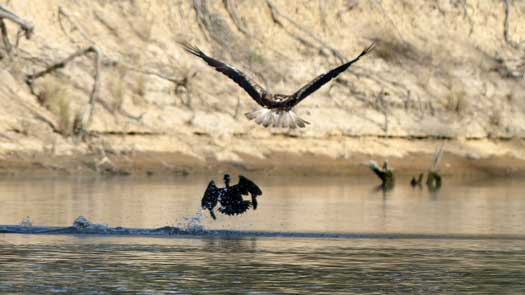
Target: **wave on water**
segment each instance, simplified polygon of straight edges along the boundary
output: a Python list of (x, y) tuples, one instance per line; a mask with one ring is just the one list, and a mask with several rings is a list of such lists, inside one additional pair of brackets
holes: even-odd
[(186, 237), (190, 236), (197, 237), (235, 237), (239, 238), (246, 237), (276, 237), (299, 238), (322, 238), (345, 239), (445, 239), (468, 240), (525, 240), (525, 236), (513, 235), (479, 235), (457, 234), (418, 234), (396, 233), (341, 233), (319, 232), (298, 232), (264, 231), (219, 230), (206, 229), (200, 224), (204, 217), (202, 213), (197, 213), (196, 215), (185, 219), (181, 226), (166, 226), (152, 229), (142, 228), (111, 227), (105, 224), (96, 224), (91, 222), (81, 215), (74, 221), (72, 226), (63, 227), (53, 226), (35, 226), (28, 222), (29, 217), (24, 218), (27, 221), (17, 225), (0, 225), (0, 233), (9, 234), (66, 234), (76, 235), (78, 234), (132, 236), (149, 236)]

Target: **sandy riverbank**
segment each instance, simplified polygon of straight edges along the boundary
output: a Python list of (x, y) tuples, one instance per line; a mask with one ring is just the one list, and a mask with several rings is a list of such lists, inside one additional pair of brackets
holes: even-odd
[[(154, 138), (134, 137), (112, 138), (114, 144), (102, 153), (96, 150), (55, 151), (37, 152), (11, 151), (0, 156), (0, 174), (50, 173), (83, 174), (104, 173), (109, 169), (117, 168), (113, 173), (181, 175), (195, 174), (246, 173), (272, 175), (352, 175), (369, 173), (368, 168), (362, 164), (372, 159), (381, 162), (386, 158), (400, 175), (413, 175), (426, 170), (430, 167), (434, 150), (444, 141), (433, 139), (357, 138), (310, 139), (306, 144), (304, 139), (294, 138), (269, 138), (252, 140), (253, 144), (247, 149), (246, 139), (237, 138), (222, 145), (209, 144), (209, 138), (201, 138), (197, 136), (192, 149), (186, 148), (176, 149), (172, 137), (159, 137)], [(446, 175), (525, 176), (525, 140), (485, 140), (445, 140), (444, 155), (440, 170)]]

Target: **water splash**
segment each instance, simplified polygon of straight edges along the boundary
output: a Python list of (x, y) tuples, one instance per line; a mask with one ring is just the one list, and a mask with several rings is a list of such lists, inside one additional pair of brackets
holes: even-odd
[(91, 222), (86, 218), (84, 216), (80, 216), (75, 219), (75, 220), (72, 227), (79, 231), (95, 231), (106, 232), (109, 230), (109, 226), (106, 224), (95, 224)]
[(512, 240), (525, 241), (525, 235), (480, 235), (458, 234), (422, 234), (392, 233), (342, 233), (320, 232), (290, 232), (268, 231), (248, 231), (220, 229), (221, 230), (211, 229), (206, 230), (201, 223), (203, 219), (208, 215), (199, 210), (197, 213), (192, 216), (184, 218), (181, 227), (175, 226), (166, 226), (158, 228), (128, 228), (119, 226), (115, 227), (110, 227), (105, 224), (94, 224), (84, 217), (80, 216), (75, 220), (72, 226), (61, 227), (59, 226), (42, 226), (4, 225), (0, 225), (0, 234), (85, 234), (108, 235), (117, 235), (124, 236), (128, 235), (149, 236), (177, 236), (182, 237), (189, 236), (206, 237), (206, 236), (227, 238), (234, 237), (279, 237), (298, 238), (363, 239), (416, 239), (487, 240)]
[(181, 229), (191, 232), (198, 232), (203, 231), (205, 230), (203, 224), (202, 226), (202, 222), (205, 217), (203, 210), (199, 209), (195, 214), (189, 217), (182, 217), (183, 221), (178, 223), (177, 226)]
[(32, 224), (32, 220), (30, 216), (25, 216), (27, 217), (24, 217), (20, 223), (20, 226), (25, 227), (30, 227), (34, 224)]

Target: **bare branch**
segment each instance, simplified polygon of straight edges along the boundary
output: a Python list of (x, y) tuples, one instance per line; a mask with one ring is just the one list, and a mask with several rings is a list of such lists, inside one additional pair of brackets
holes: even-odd
[(2, 38), (2, 42), (4, 43), (5, 51), (6, 49), (7, 53), (10, 53), (12, 49), (12, 46), (9, 40), (8, 31), (7, 33), (7, 28), (3, 19), (1, 17), (0, 20), (0, 35)]
[(53, 64), (40, 72), (26, 76), (26, 83), (30, 88), (32, 93), (36, 94), (33, 88), (33, 84), (35, 80), (40, 78), (57, 70), (63, 68), (69, 63), (78, 57), (87, 55), (91, 53), (94, 55), (95, 70), (93, 87), (90, 95), (88, 104), (81, 117), (81, 133), (86, 134), (93, 117), (94, 107), (97, 100), (101, 81), (100, 77), (101, 59), (101, 54), (99, 49), (94, 46), (90, 46), (90, 47), (80, 50), (72, 54), (63, 60)]
[(34, 31), (34, 25), (28, 21), (25, 20), (21, 18), (14, 13), (7, 9), (7, 8), (0, 4), (0, 19), (4, 19), (2, 18), (8, 19), (13, 22), (19, 25), (21, 29), (25, 32), (26, 39), (30, 39)]
[(86, 132), (91, 123), (94, 111), (94, 107), (99, 94), (99, 92), (101, 81), (100, 76), (101, 60), (101, 56), (100, 51), (96, 46), (92, 46), (87, 49), (91, 49), (87, 53), (92, 52), (95, 56), (95, 69), (94, 82), (92, 90), (90, 95), (89, 102), (82, 116), (82, 127)]
[(434, 153), (432, 165), (430, 171), (436, 173), (438, 173), (439, 169), (439, 165), (443, 156), (443, 152), (444, 144), (443, 142), (436, 150), (436, 152)]
[(510, 46), (514, 48), (518, 48), (518, 44), (517, 43), (512, 41), (509, 35), (509, 31), (510, 13), (510, 0), (504, 0), (505, 8), (504, 30), (504, 38), (505, 40)]

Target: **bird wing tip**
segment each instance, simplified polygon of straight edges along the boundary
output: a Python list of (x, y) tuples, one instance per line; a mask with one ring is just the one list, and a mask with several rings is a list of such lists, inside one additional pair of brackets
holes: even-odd
[(176, 41), (177, 43), (183, 47), (183, 49), (192, 54), (199, 56), (202, 54), (202, 51), (197, 47), (186, 41)]
[(363, 51), (363, 55), (368, 53), (372, 51), (375, 47), (377, 43), (376, 39), (375, 41), (374, 39), (371, 44)]

